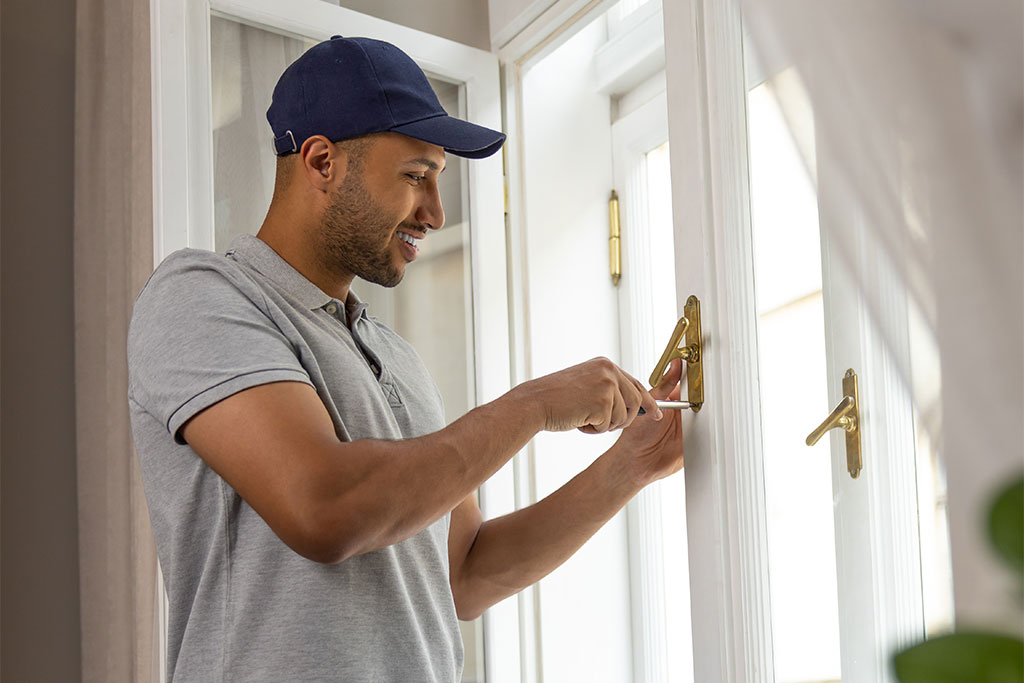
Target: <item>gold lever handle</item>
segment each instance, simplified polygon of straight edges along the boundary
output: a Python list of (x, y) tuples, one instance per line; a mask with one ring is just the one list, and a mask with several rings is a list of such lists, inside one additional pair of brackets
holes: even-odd
[(857, 375), (852, 369), (848, 369), (843, 378), (843, 398), (836, 407), (822, 423), (807, 436), (806, 441), (807, 446), (813, 446), (824, 434), (832, 429), (841, 428), (846, 432), (845, 439), (848, 473), (854, 478), (858, 477), (862, 469), (862, 461), (860, 443), (861, 422), (860, 418), (857, 379)]
[(696, 354), (696, 350), (680, 346), (684, 341), (684, 336), (690, 325), (689, 319), (684, 316), (676, 324), (669, 342), (649, 379), (651, 386), (658, 386), (670, 362), (676, 358), (681, 358), (685, 361)]
[(848, 396), (844, 396), (844, 398), (825, 420), (822, 424), (817, 427), (806, 439), (806, 445), (811, 446), (817, 443), (824, 434), (834, 428), (842, 428), (849, 432), (856, 429), (856, 417), (851, 415), (855, 410), (855, 404), (852, 398)]
[(703, 402), (702, 346), (699, 299), (691, 295), (684, 306), (684, 314), (677, 323), (668, 344), (650, 377), (651, 387), (657, 386), (661, 381), (671, 361), (676, 358), (681, 358), (686, 364), (688, 407), (695, 412), (699, 411)]

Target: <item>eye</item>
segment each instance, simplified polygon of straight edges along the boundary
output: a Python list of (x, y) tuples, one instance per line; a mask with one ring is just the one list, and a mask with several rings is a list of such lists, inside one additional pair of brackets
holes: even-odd
[(415, 183), (418, 183), (425, 179), (425, 176), (412, 173), (409, 173), (405, 175)]

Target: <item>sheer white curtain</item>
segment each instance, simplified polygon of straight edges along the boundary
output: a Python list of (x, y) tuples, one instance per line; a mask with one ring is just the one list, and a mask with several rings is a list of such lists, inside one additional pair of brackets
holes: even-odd
[[(992, 493), (1024, 469), (1024, 210), (1024, 71), (1022, 4), (1017, 0), (931, 0), (744, 0), (745, 22), (760, 59), (770, 71), (793, 66), (803, 87), (795, 90), (813, 108), (815, 147), (804, 147), (812, 167), (829, 167), (841, 200), (830, 209), (863, 215), (871, 236), (898, 266), (941, 359), (941, 392), (934, 381), (915, 385), (915, 396), (930, 438), (939, 443), (947, 470), (956, 621), (1021, 629), (1020, 613), (1012, 598), (1012, 584), (988, 548), (982, 520)], [(794, 123), (804, 107), (782, 89), (778, 94)], [(829, 237), (853, 251), (847, 234), (836, 232)], [(871, 301), (872, 282), (861, 286)], [(911, 384), (911, 367), (901, 368)], [(824, 227), (845, 222), (821, 220)]]
[(272, 196), (276, 169), (270, 129), (265, 115), (271, 101), (273, 89), (282, 72), (313, 43), (244, 25), (230, 19), (211, 17), (211, 48), (215, 218), (215, 242), (217, 251), (225, 249), (235, 235), (256, 232), (262, 223)]

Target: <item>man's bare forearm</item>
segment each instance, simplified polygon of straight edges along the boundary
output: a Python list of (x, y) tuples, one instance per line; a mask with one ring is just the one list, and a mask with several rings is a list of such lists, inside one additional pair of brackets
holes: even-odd
[(541, 579), (567, 560), (632, 498), (642, 487), (630, 469), (630, 460), (613, 447), (590, 466), (552, 494), (531, 506), (483, 523), (457, 577), (453, 577), (453, 590), (461, 618), (470, 620), (492, 605)]
[[(410, 537), (453, 509), (527, 443), (544, 425), (531, 405), (519, 400), (514, 391), (493, 402), (480, 406), (440, 431), (415, 439), (392, 441), (366, 440), (339, 445), (344, 462), (339, 472), (324, 481), (332, 484), (324, 493), (327, 500), (321, 511), (327, 510), (335, 520), (329, 524), (346, 535), (333, 544), (341, 551), (335, 561), (383, 547)], [(358, 524), (351, 524), (353, 516), (360, 520)]]

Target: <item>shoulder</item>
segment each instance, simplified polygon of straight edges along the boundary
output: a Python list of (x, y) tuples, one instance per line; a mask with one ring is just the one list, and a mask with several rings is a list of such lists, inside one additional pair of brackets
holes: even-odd
[(203, 309), (245, 300), (258, 304), (265, 300), (261, 290), (241, 265), (224, 255), (197, 249), (183, 249), (172, 254), (159, 264), (137, 297), (134, 308), (133, 323), (142, 321), (152, 315), (162, 315), (172, 310), (195, 311), (197, 306)]
[(136, 299), (130, 324), (128, 337), (129, 355), (141, 344), (148, 344), (157, 338), (166, 340), (169, 335), (179, 337), (191, 329), (193, 336), (212, 322), (248, 318), (265, 312), (266, 300), (262, 291), (242, 266), (226, 256), (203, 250), (185, 249), (173, 253), (160, 263)]
[(149, 303), (171, 292), (200, 288), (205, 285), (216, 287), (218, 283), (232, 284), (237, 288), (246, 289), (252, 287), (251, 279), (237, 262), (221, 254), (199, 249), (182, 249), (165, 258), (157, 267), (136, 299), (136, 306)]

